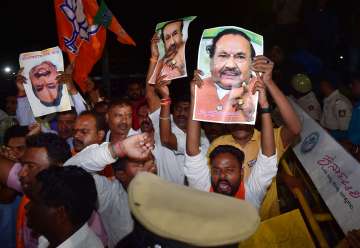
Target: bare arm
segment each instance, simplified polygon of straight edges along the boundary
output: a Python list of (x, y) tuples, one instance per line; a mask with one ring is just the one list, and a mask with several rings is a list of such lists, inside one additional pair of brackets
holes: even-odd
[[(268, 112), (270, 113), (261, 113), (261, 122), (262, 126), (261, 133), (261, 146), (262, 154), (268, 157), (274, 155), (276, 151), (275, 147), (274, 132), (270, 111)], [(268, 109), (270, 106), (267, 99), (266, 94), (266, 87), (263, 81), (262, 77), (260, 77), (258, 73), (257, 75), (257, 79), (258, 79), (254, 88), (254, 91), (258, 91), (259, 93), (259, 98), (260, 112), (261, 110), (262, 109)]]
[(172, 150), (177, 150), (177, 139), (174, 133), (172, 132), (171, 127), (171, 112), (170, 110), (171, 102), (168, 85), (170, 84), (170, 81), (162, 81), (166, 76), (165, 74), (157, 79), (156, 85), (156, 89), (162, 99), (160, 104), (161, 106), (160, 115), (160, 119), (159, 123), (160, 127), (160, 138), (162, 145)]
[(190, 112), (188, 120), (187, 132), (186, 143), (186, 153), (190, 156), (195, 156), (199, 154), (200, 152), (200, 134), (201, 130), (199, 122), (192, 119), (194, 107), (195, 88), (197, 84), (198, 85), (201, 86), (201, 79), (199, 75), (202, 72), (198, 71), (194, 71), (194, 77), (190, 83), (191, 91), (191, 97)]
[(151, 41), (151, 56), (146, 79), (146, 98), (150, 111), (150, 113), (152, 113), (160, 107), (160, 99), (158, 95), (156, 94), (154, 86), (150, 85), (148, 82), (150, 79), (155, 70), (157, 62), (158, 62), (159, 54), (158, 50), (157, 45), (159, 38), (156, 33), (155, 33)]
[(277, 106), (284, 121), (285, 126), (282, 128), (281, 133), (282, 142), (284, 147), (288, 147), (296, 137), (300, 134), (301, 130), (301, 124), (299, 118), (286, 97), (278, 87), (272, 79), (272, 75), (273, 63), (269, 59), (264, 56), (256, 56), (253, 63), (253, 69), (258, 72), (263, 72), (262, 77), (268, 91), (274, 100)]

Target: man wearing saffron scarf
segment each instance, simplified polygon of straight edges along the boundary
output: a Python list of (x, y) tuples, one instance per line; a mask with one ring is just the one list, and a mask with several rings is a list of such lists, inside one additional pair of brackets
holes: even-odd
[[(189, 118), (186, 145), (185, 174), (188, 180), (190, 186), (201, 190), (219, 193), (231, 196), (248, 201), (259, 209), (266, 192), (267, 188), (271, 183), (272, 179), (277, 173), (277, 159), (274, 138), (274, 134), (270, 112), (268, 111), (269, 105), (266, 96), (265, 85), (262, 78), (259, 75), (255, 84), (254, 91), (259, 91), (259, 101), (262, 127), (261, 134), (261, 148), (256, 162), (247, 181), (243, 181), (243, 169), (244, 153), (235, 147), (227, 145), (223, 145), (216, 148), (211, 152), (209, 157), (210, 169), (206, 156), (207, 151), (203, 151), (199, 148), (200, 132), (200, 123)], [(202, 83), (197, 71), (191, 83), (191, 93), (192, 97), (190, 110), (193, 111), (194, 107), (194, 89), (196, 84), (201, 87)]]

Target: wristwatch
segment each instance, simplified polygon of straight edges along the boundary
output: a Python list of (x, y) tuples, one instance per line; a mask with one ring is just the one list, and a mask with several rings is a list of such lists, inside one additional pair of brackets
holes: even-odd
[(263, 114), (266, 113), (271, 113), (272, 111), (271, 112), (271, 107), (270, 106), (266, 108), (261, 108), (260, 106), (259, 111), (259, 113)]

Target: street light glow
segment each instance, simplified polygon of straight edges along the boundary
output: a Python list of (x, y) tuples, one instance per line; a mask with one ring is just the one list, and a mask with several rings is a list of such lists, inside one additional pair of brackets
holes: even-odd
[(11, 72), (11, 68), (8, 66), (7, 65), (4, 69), (4, 70), (6, 73), (10, 73)]

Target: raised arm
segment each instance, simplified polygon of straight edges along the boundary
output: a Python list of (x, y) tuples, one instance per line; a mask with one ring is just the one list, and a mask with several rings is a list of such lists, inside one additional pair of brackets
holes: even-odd
[(103, 170), (106, 165), (113, 163), (117, 160), (118, 157), (124, 157), (126, 156), (134, 159), (141, 160), (147, 158), (153, 147), (153, 141), (147, 133), (141, 133), (143, 134), (134, 135), (129, 137), (124, 140), (117, 142), (113, 143), (105, 142), (100, 145), (95, 144), (87, 147), (81, 151), (65, 162), (64, 166), (75, 165), (81, 167), (90, 172), (94, 172)]
[(269, 157), (275, 154), (276, 152), (274, 137), (274, 132), (270, 111), (270, 106), (267, 99), (266, 92), (266, 87), (261, 76), (260, 77), (258, 73), (257, 77), (258, 79), (254, 88), (254, 91), (258, 91), (259, 93), (259, 103), (260, 109), (259, 109), (261, 116), (261, 146), (262, 154), (268, 157)]
[(200, 134), (201, 130), (200, 126), (200, 122), (198, 121), (193, 120), (194, 102), (195, 102), (194, 97), (195, 99), (195, 87), (199, 87), (197, 85), (201, 86), (202, 81), (199, 75), (201, 72), (196, 70), (195, 72), (194, 70), (194, 77), (190, 83), (191, 99), (190, 107), (190, 111), (188, 121), (187, 131), (186, 144), (186, 152), (188, 156), (195, 156), (199, 154), (200, 152)]
[(24, 83), (26, 83), (26, 78), (22, 75), (23, 69), (24, 68), (21, 68), (18, 73), (16, 77), (16, 84), (18, 92), (17, 101), (16, 117), (20, 125), (25, 126), (36, 122), (27, 97), (25, 91), (24, 87)]
[(159, 38), (157, 34), (158, 33), (155, 33), (151, 40), (151, 56), (147, 73), (146, 82), (146, 98), (150, 111), (150, 113), (152, 113), (159, 108), (160, 108), (160, 99), (158, 95), (156, 94), (154, 86), (148, 83), (152, 75), (155, 71), (156, 66), (159, 58), (159, 53), (157, 45), (158, 41), (159, 43)]
[(284, 121), (284, 126), (281, 131), (281, 137), (283, 145), (286, 149), (301, 132), (301, 124), (299, 118), (286, 97), (275, 83), (272, 78), (272, 72), (274, 64), (267, 57), (263, 56), (255, 56), (253, 64), (253, 70), (259, 72), (263, 73), (262, 77), (268, 91), (279, 109), (281, 115)]
[(160, 104), (161, 108), (160, 113), (160, 121), (159, 119), (160, 125), (159, 123), (160, 129), (160, 138), (162, 145), (172, 150), (177, 150), (178, 146), (177, 139), (174, 133), (172, 132), (171, 127), (171, 112), (170, 110), (171, 102), (169, 90), (168, 84), (169, 86), (170, 82), (171, 81), (163, 81), (163, 79), (167, 76), (165, 75), (158, 77), (156, 83), (156, 90), (159, 94), (161, 98)]

